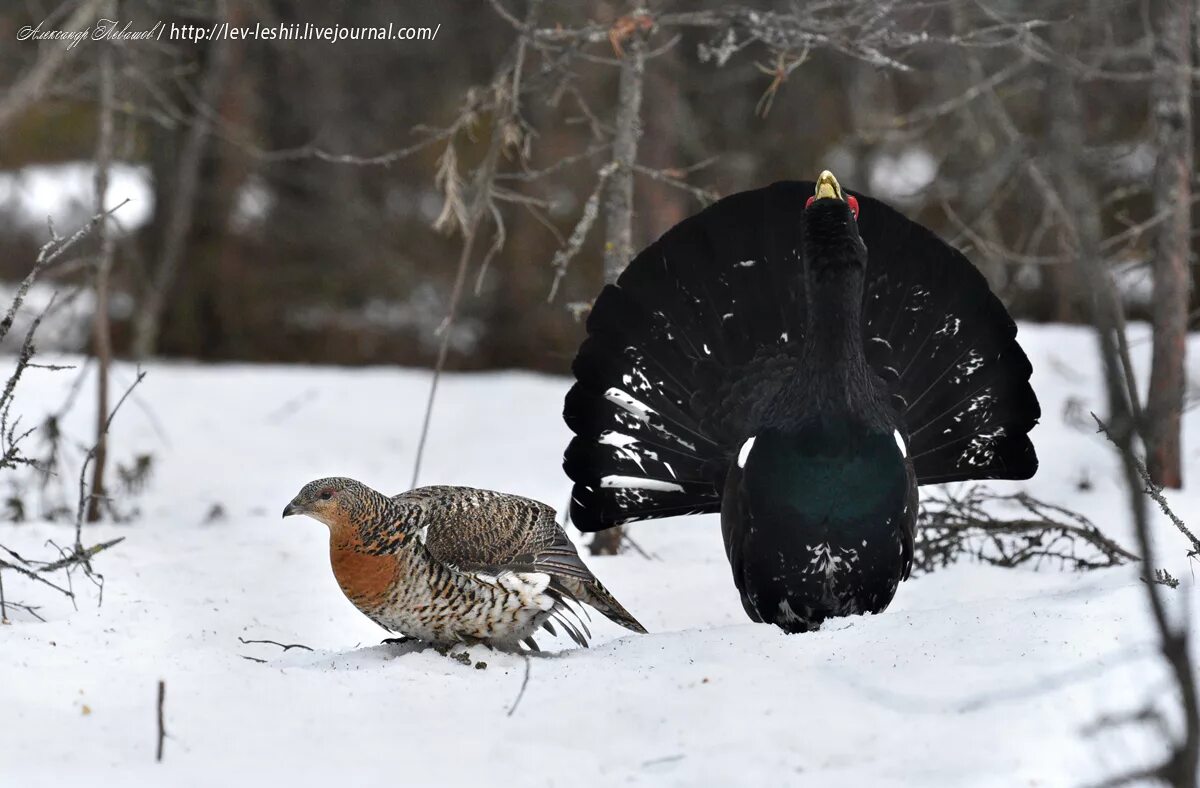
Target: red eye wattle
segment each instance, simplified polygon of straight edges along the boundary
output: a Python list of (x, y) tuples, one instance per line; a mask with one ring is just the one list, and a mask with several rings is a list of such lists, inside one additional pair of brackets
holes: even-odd
[(810, 196), (807, 200), (805, 206), (806, 209), (812, 205), (815, 200), (815, 194), (814, 196)]
[(846, 199), (856, 219), (858, 218), (860, 209), (859, 208), (859, 204), (857, 200), (854, 196), (848, 195), (847, 194)]

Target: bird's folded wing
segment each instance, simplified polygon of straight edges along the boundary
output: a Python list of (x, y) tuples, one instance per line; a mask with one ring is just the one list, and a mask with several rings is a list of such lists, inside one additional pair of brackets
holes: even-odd
[(554, 509), (538, 501), (504, 493), (461, 487), (425, 487), (396, 496), (396, 500), (421, 505), (420, 526), (424, 533), (425, 546), (436, 560), (453, 565), (502, 568), (515, 563), (529, 564), (544, 549), (553, 549), (564, 543), (573, 554), (574, 550), (557, 524)]

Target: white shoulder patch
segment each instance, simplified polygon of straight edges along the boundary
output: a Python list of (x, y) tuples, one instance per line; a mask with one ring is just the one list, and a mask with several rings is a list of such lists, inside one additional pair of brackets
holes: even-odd
[(737, 465), (740, 468), (744, 468), (756, 439), (756, 436), (750, 436), (743, 444), (738, 454)]
[(907, 458), (907, 448), (903, 438), (899, 430), (894, 430), (894, 438), (903, 458)]

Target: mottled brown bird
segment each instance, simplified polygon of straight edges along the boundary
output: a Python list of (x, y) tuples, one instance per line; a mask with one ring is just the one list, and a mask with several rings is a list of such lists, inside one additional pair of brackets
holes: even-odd
[(385, 629), (441, 646), (479, 642), (503, 649), (538, 648), (532, 636), (540, 627), (556, 635), (555, 622), (578, 644), (585, 647), (590, 633), (573, 605), (585, 602), (622, 627), (641, 633), (646, 631), (591, 573), (556, 520), (554, 509), (537, 501), (503, 493), (463, 487), (430, 486), (389, 497), (349, 478), (325, 478), (308, 483), (284, 510), (283, 516), (306, 514), (330, 528), (330, 556), (335, 577), (348, 599), (362, 612)]

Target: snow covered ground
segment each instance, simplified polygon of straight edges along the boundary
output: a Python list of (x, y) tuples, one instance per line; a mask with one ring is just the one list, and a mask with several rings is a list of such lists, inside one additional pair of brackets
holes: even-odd
[[(425, 371), (156, 363), (114, 425), (116, 460), (153, 453), (156, 467), (133, 522), (88, 528), (88, 541), (127, 537), (96, 563), (107, 579), (102, 607), (88, 581), (76, 576), (79, 610), (6, 572), (7, 598), (40, 604), (45, 624), (18, 613), (0, 632), (0, 785), (270, 785), (577, 784), (877, 786), (1076, 786), (1158, 755), (1156, 743), (1131, 733), (1085, 737), (1082, 730), (1101, 715), (1128, 710), (1163, 693), (1165, 675), (1155, 659), (1142, 590), (1133, 567), (1083, 574), (962, 564), (904, 584), (885, 615), (836, 621), (817, 634), (791, 637), (745, 619), (729, 576), (715, 517), (638, 524), (631, 532), (654, 560), (633, 553), (590, 561), (597, 574), (653, 634), (637, 637), (595, 616), (593, 648), (579, 651), (564, 641), (529, 661), (529, 686), (513, 712), (527, 666), (522, 657), (471, 649), (485, 671), (431, 653), (377, 644), (383, 634), (343, 599), (328, 569), (325, 527), (306, 519), (280, 520), (280, 511), (305, 481), (328, 474), (350, 475), (388, 492), (407, 486), (429, 377)], [(492, 487), (563, 505), (569, 489), (558, 463), (569, 435), (558, 416), (568, 380), (520, 373), (452, 375), (442, 385), (422, 481)], [(1023, 327), (1045, 416), (1034, 434), (1043, 468), (1033, 482), (1001, 484), (1079, 509), (1133, 548), (1111, 452), (1091, 430), (1066, 424), (1063, 411), (1103, 410), (1091, 335), (1077, 328)], [(32, 370), (22, 383), (16, 409), (29, 422), (62, 403), (75, 373)], [(46, 555), (45, 541), (70, 542), (70, 526), (36, 521), (0, 525), (0, 543), (28, 555)], [(1170, 598), (1178, 608), (1197, 588), (1182, 539), (1164, 522), (1158, 524), (1161, 562), (1183, 581)], [(1189, 490), (1171, 497), (1185, 519), (1200, 520), (1200, 428), (1190, 414), (1186, 423)], [(166, 680), (165, 762), (154, 763), (156, 682)], [(91, 423), (86, 390), (65, 429), (82, 442)], [(240, 643), (239, 638), (307, 644), (313, 651)], [(50, 493), (72, 502), (74, 479), (67, 476)], [(1136, 330), (1137, 359), (1144, 369), (1149, 346)], [(1193, 343), (1193, 374), (1200, 370), (1200, 343)]]

